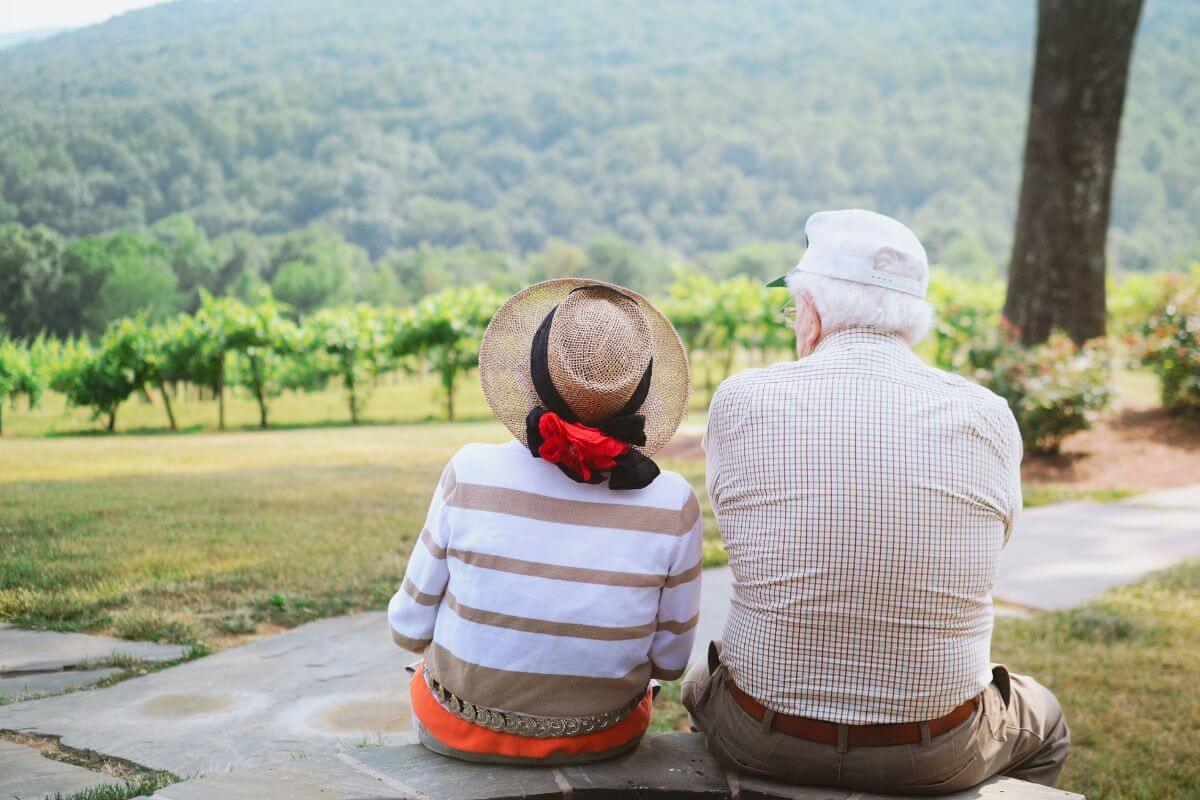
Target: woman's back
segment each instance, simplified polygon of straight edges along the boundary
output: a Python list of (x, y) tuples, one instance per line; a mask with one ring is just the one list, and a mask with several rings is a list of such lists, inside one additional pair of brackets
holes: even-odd
[(444, 472), (402, 590), (388, 613), (397, 641), (413, 650), (424, 646), (430, 676), (460, 699), (486, 707), (534, 715), (563, 716), (602, 714), (619, 708), (641, 695), (650, 677), (675, 679), (686, 666), (697, 621), (702, 544), (699, 505), (688, 483), (679, 475), (665, 472), (644, 489), (622, 492), (568, 480), (555, 465), (533, 459), (518, 442), (501, 445), (470, 444), (457, 453)]

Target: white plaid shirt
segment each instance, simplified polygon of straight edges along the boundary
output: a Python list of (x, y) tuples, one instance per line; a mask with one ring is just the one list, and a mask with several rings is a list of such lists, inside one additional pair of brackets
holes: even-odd
[(733, 578), (732, 608), (725, 629), (722, 659), (739, 687), (777, 712), (849, 724), (919, 721), (939, 717), (983, 690), (990, 679), (989, 651), (993, 619), (991, 593), (1000, 554), (1021, 506), (1020, 471), (1022, 444), (1014, 418), (1004, 401), (982, 387), (924, 364), (900, 337), (857, 328), (831, 333), (807, 359), (739, 373), (722, 384), (712, 399), (705, 442), (709, 496), (729, 555)]

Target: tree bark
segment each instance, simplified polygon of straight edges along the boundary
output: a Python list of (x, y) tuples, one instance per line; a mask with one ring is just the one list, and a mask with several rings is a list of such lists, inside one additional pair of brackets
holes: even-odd
[(115, 408), (109, 412), (108, 420), (107, 425), (107, 431), (111, 433), (115, 431), (115, 425), (116, 417), (117, 413)]
[(168, 417), (171, 432), (178, 430), (169, 394), (164, 383), (159, 383), (160, 394)]
[(1143, 0), (1039, 0), (1037, 38), (1022, 186), (1009, 271), (1005, 315), (1018, 329), (1025, 345), (1043, 342), (1054, 329), (1064, 329), (1077, 344), (1105, 333), (1106, 245), (1118, 135), (1133, 45)]
[(216, 387), (216, 391), (219, 409), (219, 430), (225, 431), (225, 407), (224, 384), (224, 362), (218, 367)]

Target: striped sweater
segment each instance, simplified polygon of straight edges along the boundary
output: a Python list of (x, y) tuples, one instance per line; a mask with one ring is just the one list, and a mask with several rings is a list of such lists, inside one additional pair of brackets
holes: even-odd
[(502, 445), (472, 444), (460, 449), (444, 470), (400, 589), (389, 603), (388, 618), (397, 645), (423, 654), (431, 674), (452, 692), (470, 702), (495, 709), (547, 716), (591, 715), (619, 708), (645, 689), (650, 678), (676, 679), (686, 667), (698, 621), (702, 544), (700, 507), (685, 478), (665, 470), (650, 486), (623, 492), (572, 481), (553, 465), (532, 457), (516, 440)]

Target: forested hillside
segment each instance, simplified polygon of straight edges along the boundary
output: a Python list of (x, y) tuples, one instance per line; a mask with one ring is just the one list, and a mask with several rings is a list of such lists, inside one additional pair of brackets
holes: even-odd
[[(610, 232), (651, 250), (694, 257), (759, 241), (795, 242), (805, 216), (820, 207), (861, 205), (899, 216), (921, 231), (937, 261), (975, 270), (1003, 267), (1015, 208), (1032, 49), (1034, 0), (824, 2), (473, 0), (427, 2), (282, 0), (184, 1), (121, 16), (109, 23), (0, 51), (0, 220), (47, 225), (69, 238), (146, 225), (183, 211), (211, 236), (243, 230), (263, 236), (321, 224), (377, 257), (424, 243), (529, 254), (555, 238), (583, 244)], [(1112, 245), (1119, 266), (1152, 270), (1196, 255), (1200, 228), (1200, 4), (1190, 0), (1149, 0), (1137, 45), (1119, 159)]]

